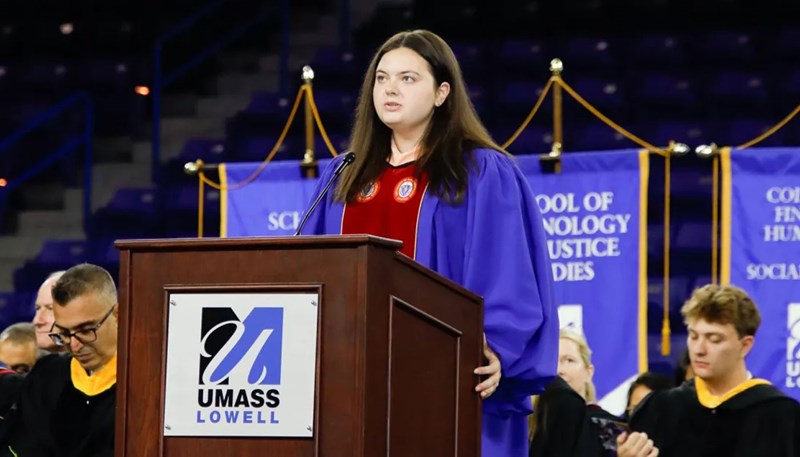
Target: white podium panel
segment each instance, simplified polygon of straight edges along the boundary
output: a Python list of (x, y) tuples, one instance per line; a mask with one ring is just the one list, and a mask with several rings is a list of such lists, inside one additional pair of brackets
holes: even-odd
[(164, 436), (307, 437), (313, 436), (315, 377), (319, 299), (317, 293), (172, 293), (169, 298), (164, 415)]

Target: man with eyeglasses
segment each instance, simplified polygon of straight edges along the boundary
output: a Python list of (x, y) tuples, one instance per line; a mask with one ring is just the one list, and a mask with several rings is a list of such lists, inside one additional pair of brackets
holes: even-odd
[(67, 354), (55, 354), (44, 357), (36, 364), (23, 383), (18, 401), (0, 430), (0, 456), (19, 456), (112, 457), (114, 452), (114, 426), (116, 382), (117, 322), (118, 311), (116, 287), (109, 273), (97, 265), (81, 264), (66, 271), (58, 280), (52, 290), (55, 305), (53, 311), (55, 319), (49, 336), (55, 345), (67, 348)]

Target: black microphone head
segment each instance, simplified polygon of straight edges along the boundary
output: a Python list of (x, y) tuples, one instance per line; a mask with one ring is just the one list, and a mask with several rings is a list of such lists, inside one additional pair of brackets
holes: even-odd
[(344, 154), (344, 156), (343, 161), (348, 165), (352, 163), (355, 159), (355, 154), (353, 151), (349, 151)]

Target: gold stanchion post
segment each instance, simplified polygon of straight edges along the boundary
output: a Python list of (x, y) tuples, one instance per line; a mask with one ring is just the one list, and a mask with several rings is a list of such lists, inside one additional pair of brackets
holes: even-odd
[[(310, 95), (311, 91), (306, 91), (304, 104), (305, 112), (304, 121), (306, 142), (304, 155), (301, 166), (303, 176), (307, 178), (314, 178), (318, 176), (318, 164), (315, 157), (314, 146), (314, 118), (311, 105)], [(307, 65), (302, 68), (302, 79), (305, 85), (310, 86), (314, 78), (314, 70)]]
[[(563, 150), (563, 130), (562, 107), (562, 88), (557, 82), (552, 86), (553, 94), (553, 141), (550, 153), (539, 156), (543, 168), (547, 171), (557, 173), (561, 171), (560, 157)], [(563, 62), (557, 58), (550, 61), (550, 70), (553, 78), (559, 80), (564, 68)]]

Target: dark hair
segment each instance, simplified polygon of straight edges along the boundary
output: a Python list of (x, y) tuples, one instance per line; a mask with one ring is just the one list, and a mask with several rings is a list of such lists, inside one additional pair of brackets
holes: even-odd
[(117, 291), (112, 278), (108, 271), (99, 266), (87, 263), (83, 263), (69, 269), (61, 276), (53, 287), (52, 292), (54, 302), (61, 306), (65, 306), (70, 302), (76, 298), (88, 294), (96, 294), (98, 299), (107, 306), (113, 306), (117, 301)]
[(629, 398), (631, 392), (637, 387), (641, 385), (646, 387), (653, 391), (664, 390), (674, 387), (672, 380), (667, 376), (659, 373), (651, 372), (646, 372), (639, 375), (632, 383), (629, 390)]
[(749, 336), (754, 336), (760, 325), (761, 317), (757, 307), (751, 298), (743, 290), (732, 285), (725, 285), (709, 284), (693, 291), (692, 295), (681, 308), (681, 312), (687, 325), (690, 320), (702, 319), (712, 323), (727, 324), (733, 325), (740, 337)]
[(631, 398), (634, 391), (637, 387), (642, 386), (646, 387), (653, 392), (670, 389), (675, 385), (671, 379), (667, 376), (662, 374), (651, 372), (646, 372), (639, 375), (631, 384), (628, 391), (626, 409), (626, 417), (632, 412), (628, 409), (631, 405)]
[(675, 377), (674, 379), (676, 387), (682, 384), (686, 381), (686, 376), (687, 372), (691, 365), (688, 349), (686, 349), (682, 354), (678, 362), (675, 372)]
[(468, 176), (468, 162), (465, 152), (480, 147), (502, 150), (493, 140), (481, 122), (470, 100), (459, 65), (451, 49), (441, 37), (427, 30), (413, 30), (399, 33), (388, 39), (379, 49), (370, 63), (362, 84), (350, 141), (350, 149), (356, 152), (356, 159), (352, 166), (345, 170), (336, 191), (336, 198), (343, 202), (351, 201), (366, 185), (378, 178), (391, 154), (391, 129), (382, 123), (373, 105), (373, 93), (378, 63), (387, 52), (400, 48), (408, 48), (420, 55), (428, 64), (437, 86), (447, 81), (450, 86), (450, 93), (441, 106), (435, 108), (429, 125), (420, 142), (420, 151), (417, 161), (419, 171), (427, 174), (431, 192), (449, 202), (461, 202), (466, 192)]

